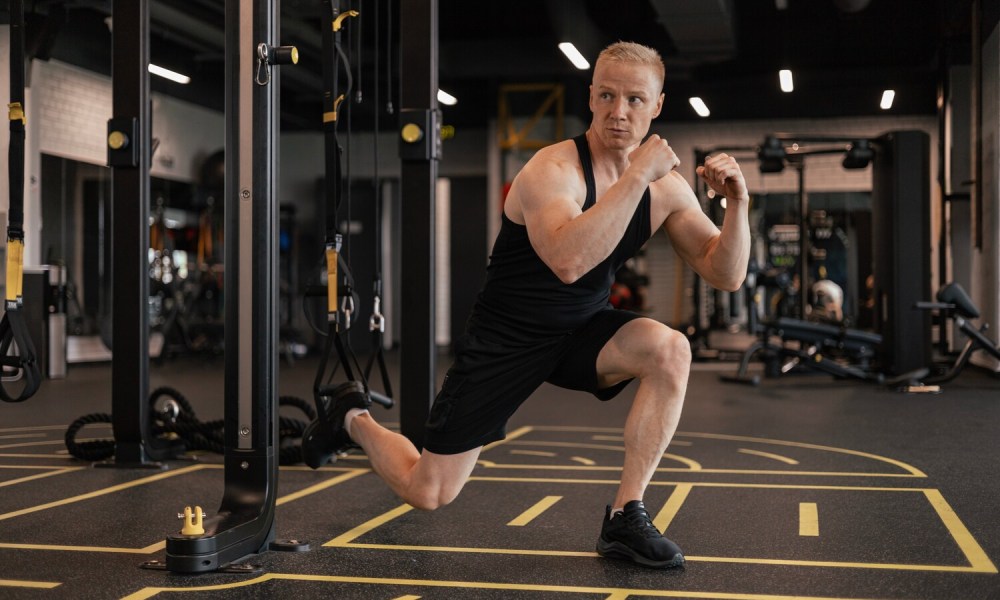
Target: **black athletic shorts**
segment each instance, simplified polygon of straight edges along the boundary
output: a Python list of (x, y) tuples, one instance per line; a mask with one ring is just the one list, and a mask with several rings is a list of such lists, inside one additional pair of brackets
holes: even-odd
[(608, 309), (598, 313), (585, 325), (569, 334), (519, 345), (487, 339), (472, 332), (464, 334), (456, 344), (456, 356), (431, 409), (426, 425), (425, 449), (438, 454), (456, 454), (505, 438), (507, 422), (520, 405), (545, 381), (567, 389), (589, 392), (602, 400), (611, 400), (631, 381), (624, 381), (608, 388), (598, 389), (596, 361), (601, 349), (624, 324), (641, 316), (632, 312)]

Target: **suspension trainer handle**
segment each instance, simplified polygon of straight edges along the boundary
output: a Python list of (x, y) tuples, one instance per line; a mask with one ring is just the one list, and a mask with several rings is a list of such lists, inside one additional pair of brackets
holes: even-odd
[(25, 111), (24, 106), (24, 9), (23, 0), (10, 0), (10, 101), (8, 111), (10, 132), (8, 162), (9, 200), (9, 218), (7, 232), (6, 285), (4, 306), (5, 312), (0, 324), (0, 362), (4, 374), (13, 373), (25, 381), (19, 394), (10, 393), (0, 380), (0, 399), (7, 402), (21, 402), (33, 396), (40, 386), (41, 376), (34, 347), (24, 318), (22, 289), (23, 284), (24, 240), (23, 220), (24, 216)]

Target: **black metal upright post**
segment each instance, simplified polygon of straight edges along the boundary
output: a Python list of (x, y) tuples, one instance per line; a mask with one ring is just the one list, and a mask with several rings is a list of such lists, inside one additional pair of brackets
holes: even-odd
[(799, 236), (798, 246), (799, 250), (798, 270), (799, 280), (798, 317), (806, 320), (809, 294), (809, 257), (811, 245), (809, 241), (810, 227), (808, 196), (805, 190), (805, 183), (804, 168), (805, 156), (799, 156), (797, 161), (792, 162), (797, 171), (798, 184)]
[(274, 169), (277, 161), (279, 84), (274, 52), (278, 31), (278, 3), (267, 0), (226, 0), (226, 178), (225, 201), (226, 226), (225, 323), (225, 490), (219, 513), (204, 521), (204, 533), (167, 536), (167, 570), (183, 572), (212, 571), (266, 548), (274, 536), (274, 514), (278, 473), (277, 432), (277, 235), (278, 217)]
[(151, 117), (148, 67), (149, 57), (149, 0), (114, 0), (113, 15), (115, 23), (113, 39), (113, 116), (108, 124), (108, 162), (113, 171), (112, 188), (112, 322), (112, 406), (115, 447), (114, 460), (98, 466), (164, 468), (158, 460), (168, 458), (177, 448), (151, 438), (148, 414), (149, 359), (148, 344), (149, 319), (148, 314), (149, 281), (148, 276), (150, 169), (150, 135)]
[(436, 185), (440, 152), (440, 126), (437, 105), (438, 71), (438, 0), (409, 0), (400, 3), (401, 89), (400, 140), (402, 212), (402, 287), (406, 291), (401, 313), (401, 430), (418, 448), (422, 447), (424, 428), (436, 387), (435, 358), (435, 223)]

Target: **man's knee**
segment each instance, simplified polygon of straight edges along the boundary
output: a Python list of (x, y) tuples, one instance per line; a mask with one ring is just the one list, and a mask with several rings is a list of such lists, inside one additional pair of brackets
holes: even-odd
[(404, 499), (407, 503), (419, 510), (432, 511), (450, 504), (459, 494), (464, 484), (460, 484), (426, 485), (428, 484), (412, 486)]
[(652, 336), (652, 341), (646, 357), (647, 369), (649, 374), (661, 375), (668, 374), (686, 375), (690, 369), (691, 357), (690, 343), (685, 335), (664, 325), (659, 325)]

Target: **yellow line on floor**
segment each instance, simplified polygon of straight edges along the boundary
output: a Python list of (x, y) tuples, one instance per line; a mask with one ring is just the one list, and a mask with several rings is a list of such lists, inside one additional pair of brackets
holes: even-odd
[(49, 454), (39, 453), (35, 454), (29, 453), (0, 453), (0, 458), (48, 458), (67, 459), (69, 458), (68, 453), (64, 454)]
[(286, 503), (294, 501), (359, 476), (370, 472), (370, 469), (358, 469), (308, 487), (293, 493), (288, 494), (277, 499), (276, 505), (280, 506)]
[(514, 519), (507, 523), (508, 526), (525, 526), (562, 499), (562, 496), (546, 496), (541, 500)]
[[(859, 477), (882, 478), (914, 478), (909, 473), (838, 472), (777, 470), (754, 470), (702, 468), (698, 469), (669, 467), (661, 467), (656, 469), (656, 473), (685, 473), (696, 471), (700, 474), (756, 475), (808, 476), (813, 477)], [(497, 463), (492, 461), (480, 460), (479, 463), (486, 467), (499, 469), (589, 471), (621, 471), (621, 466), (592, 466), (519, 464)]]
[(689, 484), (679, 484), (656, 516), (653, 521), (654, 526), (662, 533), (664, 533), (683, 504), (691, 490), (693, 486)]
[(333, 539), (323, 544), (323, 546), (342, 546), (372, 530), (414, 509), (406, 503), (394, 509), (389, 511), (356, 527)]
[(555, 457), (558, 455), (553, 452), (541, 451), (521, 450), (510, 450), (510, 454), (517, 455), (523, 455), (545, 457)]
[(60, 470), (51, 470), (46, 472), (19, 478), (0, 482), (0, 487), (11, 486), (30, 481), (49, 477), (57, 475), (61, 475), (66, 473), (80, 470), (85, 467), (67, 467)]
[(22, 433), (24, 434), (6, 435), (0, 435), (0, 439), (8, 439), (31, 438), (42, 438), (46, 437), (46, 434), (40, 433)]
[(420, 600), (422, 596), (412, 595), (404, 595), (406, 596), (401, 596), (395, 599), (396, 600)]
[(146, 600), (162, 593), (179, 593), (229, 590), (256, 585), (276, 580), (291, 581), (380, 585), (461, 589), (542, 592), (601, 595), (614, 600), (624, 599), (633, 596), (727, 600), (837, 600), (831, 597), (817, 597), (715, 592), (682, 591), (655, 589), (631, 589), (588, 586), (569, 586), (546, 584), (482, 582), (476, 581), (450, 581), (415, 579), (403, 579), (297, 574), (270, 573), (252, 579), (224, 584), (177, 588), (153, 587), (145, 588), (127, 596), (121, 600)]
[[(606, 450), (620, 452), (625, 452), (624, 446), (616, 446), (568, 442), (520, 441), (513, 441), (511, 445), (539, 446), (546, 447), (583, 448), (589, 449)], [(679, 462), (688, 466), (688, 470), (695, 471), (700, 471), (702, 468), (700, 464), (695, 461), (688, 458), (665, 452), (664, 457)]]
[[(52, 445), (65, 445), (65, 440), (61, 438), (52, 440), (35, 442), (26, 442), (0, 445), (0, 449), (30, 447)], [(79, 438), (75, 441), (80, 442), (97, 441), (103, 438)]]
[(758, 456), (786, 463), (792, 465), (798, 465), (799, 461), (782, 455), (749, 449), (741, 448), (737, 452), (745, 454)]
[(686, 432), (676, 432), (677, 436), (751, 442), (811, 449), (857, 456), (893, 465), (905, 471), (914, 477), (926, 478), (928, 476), (918, 469), (904, 462), (879, 455), (858, 451), (821, 445), (772, 439), (729, 435)]
[[(658, 481), (654, 480), (649, 483), (650, 486), (674, 486), (686, 484), (698, 487), (733, 488), (815, 490), (860, 491), (897, 492), (924, 492), (924, 488), (903, 488), (852, 486), (793, 484), (737, 483)], [(510, 482), (531, 483), (567, 484), (620, 485), (620, 480), (546, 478), (472, 476), (468, 481)], [(563, 467), (569, 469), (572, 467)]]
[(819, 536), (818, 509), (817, 503), (803, 502), (799, 504), (799, 535), (804, 536), (815, 537)]
[(507, 434), (506, 438), (489, 444), (483, 447), (482, 451), (484, 452), (517, 439), (533, 431), (533, 427), (527, 426), (517, 429)]
[(0, 587), (19, 587), (41, 589), (52, 589), (61, 585), (61, 583), (57, 582), (28, 581), (18, 580), (12, 580), (0, 579)]
[(5, 549), (28, 550), (54, 551), (90, 552), (113, 553), (136, 554), (151, 554), (165, 548), (165, 540), (140, 548), (84, 546), (45, 544), (9, 543), (0, 543), (0, 548)]
[[(7, 428), (0, 428), (0, 432), (6, 433), (9, 432), (32, 431), (61, 430), (66, 430), (69, 425), (51, 425), (49, 426), (31, 426)], [(87, 426), (96, 428), (103, 427), (111, 428), (111, 423), (102, 424), (91, 424)]]
[(572, 461), (580, 463), (587, 466), (593, 466), (597, 463), (593, 460), (584, 457), (575, 456), (571, 457)]
[(32, 470), (52, 470), (61, 471), (69, 469), (81, 469), (86, 467), (68, 467), (65, 465), (54, 466), (50, 465), (0, 465), (0, 469), (9, 469)]
[(126, 483), (113, 486), (64, 499), (6, 513), (0, 515), (0, 521), (24, 515), (74, 503), (94, 498), (157, 481), (203, 469), (208, 465), (194, 465), (171, 471), (167, 471)]
[(925, 489), (924, 492), (928, 500), (939, 516), (965, 555), (970, 564), (977, 572), (998, 574), (997, 568), (984, 551), (944, 498), (940, 491), (935, 489)]

